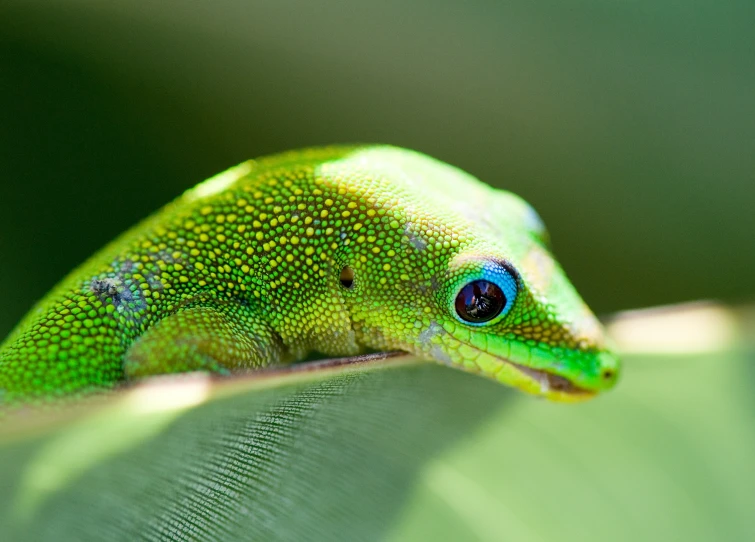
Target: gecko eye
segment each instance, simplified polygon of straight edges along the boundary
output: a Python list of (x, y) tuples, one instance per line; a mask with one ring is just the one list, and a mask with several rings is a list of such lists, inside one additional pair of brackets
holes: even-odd
[(456, 298), (455, 303), (456, 312), (462, 320), (476, 324), (487, 322), (498, 316), (507, 304), (507, 300), (505, 295), (499, 286), (486, 280), (476, 280), (463, 286)]
[(491, 325), (499, 321), (511, 311), (521, 286), (521, 277), (515, 268), (506, 261), (498, 259), (470, 259), (453, 262), (451, 270), (459, 275), (452, 283), (454, 288), (446, 298), (449, 310), (462, 323), (473, 326)]

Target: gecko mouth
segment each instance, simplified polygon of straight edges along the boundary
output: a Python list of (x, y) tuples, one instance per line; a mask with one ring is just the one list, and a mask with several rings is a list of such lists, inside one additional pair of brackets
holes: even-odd
[(504, 357), (493, 356), (488, 352), (472, 347), (482, 355), (494, 357), (497, 361), (501, 363), (501, 368), (505, 365), (512, 367), (539, 385), (539, 390), (541, 395), (547, 395), (553, 393), (560, 395), (567, 395), (575, 399), (587, 399), (596, 395), (595, 391), (579, 387), (565, 377), (545, 370), (528, 367)]
[(525, 367), (509, 360), (502, 360), (512, 365), (518, 370), (539, 383), (542, 392), (555, 391), (571, 395), (593, 396), (595, 392), (579, 387), (574, 384), (565, 377), (551, 373), (542, 370)]

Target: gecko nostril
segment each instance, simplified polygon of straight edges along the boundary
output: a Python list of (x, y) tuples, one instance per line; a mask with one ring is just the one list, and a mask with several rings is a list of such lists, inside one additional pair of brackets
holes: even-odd
[(607, 369), (602, 372), (602, 378), (607, 381), (612, 379), (614, 376), (614, 371), (610, 369)]
[(340, 281), (342, 286), (347, 289), (352, 289), (354, 284), (354, 271), (350, 266), (346, 266), (341, 270), (340, 277)]

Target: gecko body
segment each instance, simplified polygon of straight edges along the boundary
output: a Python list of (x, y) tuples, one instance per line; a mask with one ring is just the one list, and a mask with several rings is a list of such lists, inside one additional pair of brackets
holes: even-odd
[(225, 374), (300, 360), (314, 351), (327, 356), (348, 356), (371, 350), (400, 350), (483, 375), (534, 394), (565, 401), (584, 399), (615, 384), (619, 363), (606, 344), (601, 327), (574, 289), (548, 249), (546, 230), (531, 207), (515, 195), (492, 188), (460, 170), (419, 153), (388, 146), (313, 148), (245, 162), (200, 184), (111, 243), (70, 274), (39, 303), (0, 346), (0, 389), (7, 404), (105, 390), (128, 380), (164, 373), (202, 371)]

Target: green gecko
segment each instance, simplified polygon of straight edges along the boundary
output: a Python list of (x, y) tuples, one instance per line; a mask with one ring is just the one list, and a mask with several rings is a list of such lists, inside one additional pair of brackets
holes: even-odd
[(127, 380), (167, 373), (198, 371), (225, 374), (302, 360), (312, 351), (328, 356), (351, 356), (367, 350), (401, 350), (490, 378), (551, 400), (572, 401), (588, 398), (615, 385), (620, 364), (608, 347), (601, 326), (574, 289), (549, 251), (547, 234), (536, 212), (518, 196), (490, 187), (465, 172), (417, 152), (388, 146), (311, 148), (248, 161), (203, 182), (111, 243), (66, 277), (22, 321), (0, 347), (0, 392), (6, 405), (41, 402), (113, 388)]

